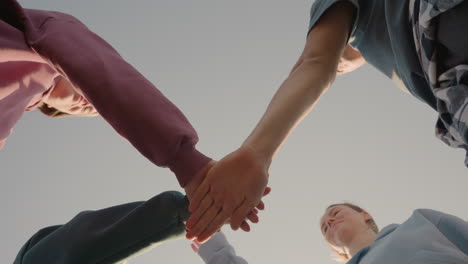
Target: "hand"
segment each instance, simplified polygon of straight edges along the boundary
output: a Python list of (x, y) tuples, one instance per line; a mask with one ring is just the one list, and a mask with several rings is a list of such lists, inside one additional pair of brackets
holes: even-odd
[[(252, 209), (252, 210), (247, 217), (250, 221), (254, 223), (258, 223), (259, 220), (258, 217), (259, 210), (264, 210), (265, 207), (264, 206), (263, 202), (260, 202), (260, 203), (256, 208)], [(191, 246), (192, 250), (196, 253), (198, 253), (200, 246), (203, 243), (196, 239), (192, 241)], [(268, 195), (271, 191), (271, 187), (267, 187), (264, 192), (264, 196)], [(244, 221), (243, 224), (245, 223), (248, 225), (246, 221)], [(221, 230), (216, 231), (219, 232), (221, 232)], [(211, 239), (211, 237), (208, 239), (207, 240)], [(242, 224), (241, 227), (242, 229)]]
[(184, 185), (184, 189), (189, 200), (190, 201), (191, 201), (194, 194), (199, 185), (201, 184), (207, 175), (208, 171), (216, 164), (216, 161), (212, 160), (213, 161), (208, 162), (205, 166), (201, 168), (189, 183), (185, 186)]
[[(248, 220), (253, 223), (257, 223), (259, 222), (259, 218), (258, 216), (259, 210), (264, 210), (265, 206), (262, 200), (261, 200), (259, 204), (249, 212), (247, 216), (241, 224), (240, 227), (243, 231), (248, 232), (250, 231), (250, 226), (246, 220)], [(264, 191), (263, 196), (264, 197), (270, 193), (271, 192), (271, 188), (270, 187), (266, 187)], [(230, 219), (228, 219), (226, 223), (231, 223)], [(220, 231), (219, 229), (218, 232)]]
[(353, 48), (349, 45), (347, 45), (342, 56), (341, 56), (337, 69), (337, 74), (339, 75), (351, 72), (355, 70), (365, 64), (366, 64), (366, 62), (359, 51)]
[[(200, 184), (206, 176), (208, 172), (217, 162), (212, 160), (201, 169), (199, 171), (194, 177), (184, 188), (187, 196), (190, 202), (196, 189)], [(258, 223), (259, 221), (258, 215), (258, 210), (264, 210), (265, 206), (263, 202), (264, 201), (260, 201), (258, 205), (253, 209), (241, 223), (240, 227), (243, 231), (248, 232), (250, 231), (250, 226), (246, 219), (253, 223)], [(263, 196), (268, 195), (271, 191), (271, 187), (266, 187)]]
[(191, 244), (191, 246), (192, 250), (196, 253), (198, 253), (199, 249), (199, 248), (201, 245), (201, 243), (199, 241), (195, 240), (193, 240)]
[(199, 185), (191, 198), (189, 197), (190, 203), (189, 210), (193, 213), (187, 222), (186, 227), (190, 230), (187, 234), (188, 239), (196, 238), (202, 242), (209, 238), (213, 233), (220, 229), (223, 224), (230, 218), (231, 226), (232, 230), (237, 230), (255, 206), (261, 205), (261, 198), (265, 191), (268, 180), (268, 174), (269, 160), (256, 153), (252, 148), (243, 145), (242, 147), (228, 155), (212, 166), (207, 173), (206, 176)]
[[(216, 161), (211, 161), (204, 166), (184, 188), (187, 196), (190, 202), (195, 191), (200, 184), (204, 179), (209, 171), (216, 163)], [(248, 232), (250, 231), (250, 226), (246, 219), (253, 223), (258, 223), (259, 221), (258, 215), (258, 210), (264, 210), (265, 206), (262, 199), (257, 206), (253, 209), (241, 223), (240, 227), (243, 231)], [(268, 195), (271, 191), (271, 187), (266, 187), (263, 196)]]

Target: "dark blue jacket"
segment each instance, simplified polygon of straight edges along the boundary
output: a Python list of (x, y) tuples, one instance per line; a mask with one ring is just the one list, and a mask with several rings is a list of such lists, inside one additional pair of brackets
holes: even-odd
[(160, 194), (145, 202), (136, 202), (115, 206), (101, 210), (81, 212), (67, 223), (63, 225), (52, 226), (41, 229), (29, 239), (19, 252), (13, 264), (99, 264), (116, 263), (125, 259), (141, 250), (159, 242), (185, 234), (184, 220), (188, 217), (188, 199), (179, 192), (169, 191)]

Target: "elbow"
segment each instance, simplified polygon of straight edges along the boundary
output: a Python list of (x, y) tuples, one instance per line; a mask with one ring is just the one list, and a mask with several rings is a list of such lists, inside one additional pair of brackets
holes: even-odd
[(301, 67), (305, 68), (307, 72), (309, 72), (317, 76), (316, 80), (320, 80), (322, 83), (321, 87), (323, 87), (325, 92), (331, 85), (335, 81), (337, 74), (336, 70), (337, 68), (337, 64), (333, 58), (328, 58), (323, 56), (321, 57), (312, 57), (304, 58), (301, 63)]
[(318, 67), (320, 69), (325, 73), (328, 75), (332, 76), (336, 76), (336, 70), (339, 62), (339, 58), (335, 58), (328, 56), (323, 55), (325, 56), (309, 56), (304, 58), (302, 62), (303, 64), (308, 65), (314, 65), (314, 67)]

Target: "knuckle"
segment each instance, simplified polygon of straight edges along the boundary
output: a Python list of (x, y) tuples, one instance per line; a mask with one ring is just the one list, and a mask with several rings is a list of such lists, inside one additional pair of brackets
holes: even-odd
[(231, 225), (237, 226), (238, 227), (244, 219), (245, 218), (238, 217), (235, 217), (231, 218)]
[(218, 197), (221, 196), (221, 192), (217, 189), (215, 188), (211, 188), (210, 193), (210, 195), (214, 197)]
[(210, 204), (211, 206), (212, 200), (210, 198), (206, 197), (206, 199), (205, 197), (201, 203), (201, 205), (205, 210)]
[(220, 200), (215, 200), (213, 204), (214, 207), (219, 210), (222, 209), (226, 208), (225, 207), (224, 202)]
[(228, 215), (226, 216), (230, 216), (232, 215), (234, 211), (234, 207), (233, 206), (229, 204), (225, 204), (224, 206), (223, 204), (223, 214)]

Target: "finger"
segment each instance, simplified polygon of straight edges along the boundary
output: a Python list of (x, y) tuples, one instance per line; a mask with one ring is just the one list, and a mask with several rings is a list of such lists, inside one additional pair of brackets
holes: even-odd
[(189, 209), (190, 212), (193, 212), (197, 210), (201, 202), (206, 195), (208, 192), (209, 194), (210, 186), (210, 185), (205, 182), (203, 182), (196, 190), (193, 196), (190, 200)]
[(199, 248), (195, 243), (194, 241), (191, 245), (192, 250), (196, 253), (198, 253), (199, 249)]
[(259, 212), (258, 209), (255, 208), (251, 210), (256, 214), (260, 213)]
[(192, 243), (193, 244), (197, 246), (197, 248), (199, 248), (201, 244), (196, 240), (193, 240)]
[(251, 222), (254, 223), (258, 223), (259, 221), (259, 216), (258, 218), (257, 214), (254, 213), (253, 210), (247, 215), (247, 219)]
[[(258, 208), (260, 210), (264, 210), (265, 206), (262, 200), (261, 200), (257, 206), (255, 207)], [(266, 187), (263, 194), (263, 197), (267, 196), (271, 191), (271, 188), (270, 187)]]
[(199, 241), (199, 243), (203, 244), (204, 243), (211, 239), (212, 237), (213, 236), (209, 236), (205, 238), (202, 240), (198, 240), (201, 239), (197, 237), (197, 239), (195, 240)]
[(237, 230), (240, 226), (243, 220), (247, 217), (248, 213), (252, 210), (254, 206), (251, 205), (251, 202), (244, 200), (244, 201), (241, 206), (236, 209), (231, 217), (231, 227), (233, 230)]
[(225, 224), (229, 218), (233, 210), (231, 210), (223, 208), (221, 211), (205, 230), (197, 238), (197, 240), (201, 241), (205, 241), (211, 236)]
[(243, 230), (245, 232), (250, 232), (250, 225), (245, 221), (243, 221), (240, 226), (241, 230)]
[[(198, 238), (200, 234), (203, 231), (208, 228), (211, 228), (211, 224), (212, 222), (218, 214), (220, 210), (220, 205), (216, 204), (213, 204), (201, 217), (199, 220), (187, 234), (186, 236), (188, 239), (192, 239), (196, 237), (198, 241), (202, 241), (198, 239)], [(215, 231), (221, 227), (222, 226), (218, 226), (210, 235), (211, 236), (214, 232)]]
[(265, 209), (265, 205), (264, 205), (263, 201), (260, 201), (258, 205), (255, 207), (260, 210), (264, 210)]
[(192, 215), (189, 218), (186, 223), (186, 227), (188, 230), (192, 229), (192, 228), (199, 220), (209, 207), (213, 204), (213, 200), (209, 194), (207, 194), (200, 203), (200, 204), (196, 211), (194, 211)]

